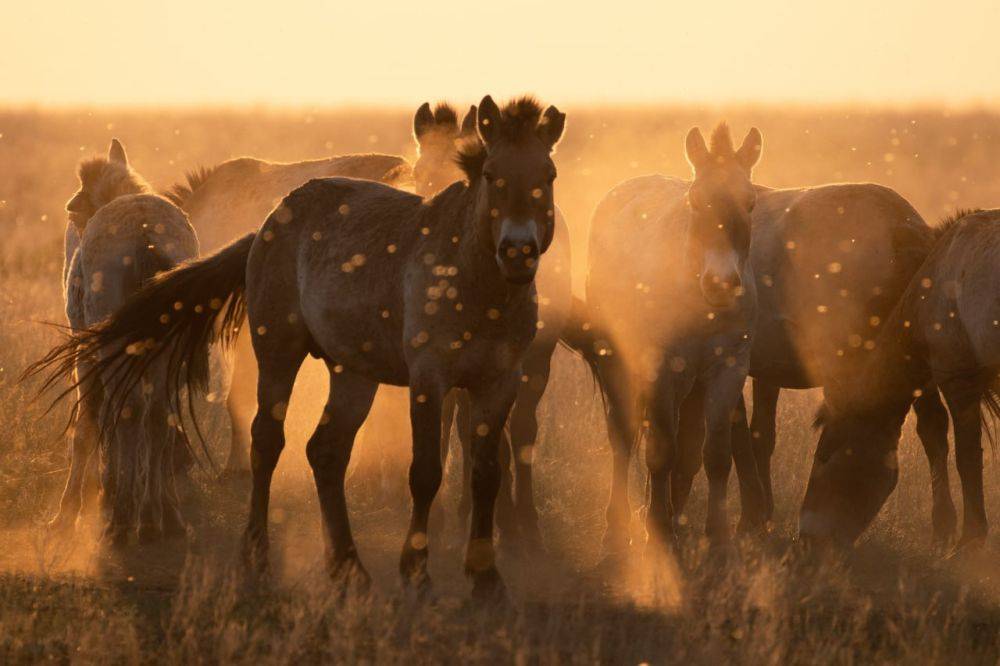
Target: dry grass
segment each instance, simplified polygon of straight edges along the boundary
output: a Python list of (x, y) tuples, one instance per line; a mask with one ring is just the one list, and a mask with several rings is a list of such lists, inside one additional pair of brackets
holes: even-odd
[[(435, 598), (421, 602), (398, 587), (395, 562), (405, 528), (405, 505), (357, 480), (351, 497), (354, 526), (362, 556), (376, 580), (370, 596), (343, 595), (324, 581), (316, 501), (302, 449), (311, 424), (293, 416), (289, 444), (278, 470), (272, 508), (275, 579), (266, 586), (249, 586), (235, 576), (235, 546), (245, 511), (246, 487), (198, 477), (187, 494), (196, 538), (167, 548), (135, 547), (115, 557), (94, 546), (91, 526), (82, 526), (75, 542), (53, 542), (39, 526), (54, 510), (67, 463), (61, 431), (67, 412), (63, 406), (49, 414), (14, 377), (56, 339), (56, 332), (36, 322), (62, 321), (60, 288), (62, 204), (74, 189), (74, 165), (81, 156), (104, 150), (112, 134), (123, 139), (134, 164), (152, 183), (164, 188), (193, 167), (244, 154), (291, 160), (352, 151), (411, 152), (406, 112), (212, 113), (95, 111), (82, 113), (0, 112), (0, 398), (0, 586), (0, 661), (167, 662), (435, 661), (784, 662), (950, 661), (995, 663), (1000, 656), (1000, 586), (996, 578), (997, 543), (992, 538), (981, 555), (957, 562), (942, 560), (929, 550), (930, 494), (926, 462), (910, 427), (901, 446), (901, 484), (849, 562), (816, 566), (802, 562), (789, 548), (814, 441), (809, 425), (815, 394), (787, 392), (782, 401), (775, 468), (778, 511), (774, 534), (767, 543), (742, 543), (725, 564), (708, 558), (698, 536), (705, 491), (700, 479), (692, 499), (691, 531), (680, 576), (653, 575), (639, 567), (625, 580), (588, 572), (598, 558), (610, 461), (598, 402), (581, 365), (560, 351), (541, 416), (542, 430), (536, 457), (536, 491), (550, 562), (500, 561), (512, 592), (509, 605), (479, 609), (468, 601), (455, 525), (431, 545)], [(765, 155), (756, 179), (772, 186), (868, 179), (895, 187), (931, 220), (956, 207), (1000, 204), (1000, 179), (994, 166), (1000, 140), (1000, 117), (989, 113), (872, 112), (844, 109), (821, 110), (725, 109), (737, 133), (756, 123), (765, 133)], [(644, 172), (687, 173), (681, 149), (683, 133), (692, 123), (707, 127), (724, 113), (715, 109), (569, 110), (569, 132), (557, 155), (559, 201), (573, 227), (579, 278), (584, 264), (587, 219), (596, 200), (616, 181)], [(994, 459), (987, 455), (987, 510), (996, 517), (999, 496)], [(450, 466), (442, 499), (448, 517), (454, 516), (456, 470)], [(406, 462), (405, 443), (393, 442), (399, 475)], [(634, 504), (642, 495), (641, 468), (635, 466)], [(220, 450), (227, 434), (220, 425), (213, 445)], [(362, 448), (359, 458), (379, 457)], [(734, 483), (731, 506), (738, 513)]]

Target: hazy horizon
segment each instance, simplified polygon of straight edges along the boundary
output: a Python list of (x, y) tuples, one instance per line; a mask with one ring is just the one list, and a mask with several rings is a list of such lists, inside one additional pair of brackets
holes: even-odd
[(994, 107), (1000, 100), (1000, 80), (995, 75), (1000, 59), (991, 45), (991, 29), (1000, 19), (1000, 4), (984, 0), (955, 0), (942, 12), (939, 6), (915, 6), (905, 0), (888, 0), (877, 5), (855, 0), (816, 7), (779, 0), (762, 0), (752, 5), (713, 1), (685, 7), (623, 0), (610, 9), (513, 1), (498, 7), (490, 3), (422, 3), (340, 4), (323, 0), (289, 0), (279, 6), (237, 8), (180, 0), (165, 6), (99, 0), (61, 5), (46, 1), (12, 7), (0, 31), (5, 48), (0, 57), (6, 80), (0, 91), (0, 105), (21, 107), (316, 107), (409, 106), (416, 99), (478, 100), (486, 91), (500, 98), (528, 91), (563, 105), (760, 104)]

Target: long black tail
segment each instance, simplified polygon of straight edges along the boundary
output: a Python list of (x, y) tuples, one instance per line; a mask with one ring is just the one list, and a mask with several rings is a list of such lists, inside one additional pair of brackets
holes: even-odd
[[(68, 379), (71, 385), (54, 399), (56, 403), (82, 386), (85, 392), (99, 382), (87, 382), (97, 377), (105, 392), (106, 407), (101, 425), (102, 436), (115, 426), (128, 395), (154, 361), (166, 355), (168, 388), (173, 409), (180, 414), (182, 388), (205, 389), (208, 377), (208, 350), (211, 343), (219, 341), (228, 345), (234, 341), (245, 318), (245, 288), (247, 259), (256, 234), (252, 232), (210, 256), (187, 262), (157, 276), (133, 295), (110, 317), (93, 328), (71, 333), (67, 339), (25, 370), (21, 380), (41, 374), (44, 378), (40, 393), (49, 390), (60, 380)], [(188, 395), (188, 412), (193, 414), (190, 389)]]

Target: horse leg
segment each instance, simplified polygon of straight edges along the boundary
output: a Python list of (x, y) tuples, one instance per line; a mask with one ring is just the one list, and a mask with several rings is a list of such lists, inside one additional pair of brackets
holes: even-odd
[(370, 578), (361, 563), (352, 537), (345, 496), (345, 477), (355, 439), (371, 408), (378, 384), (346, 372), (333, 373), (333, 364), (327, 363), (330, 374), (329, 397), (318, 426), (307, 443), (306, 452), (313, 473), (324, 523), (327, 549), (327, 566), (332, 577), (349, 582), (351, 577), (357, 576), (365, 584)]
[(764, 487), (758, 469), (752, 445), (751, 433), (747, 421), (747, 412), (744, 397), (741, 389), (738, 398), (738, 402), (732, 418), (731, 437), (731, 447), (739, 484), (741, 503), (741, 515), (738, 528), (741, 533), (749, 533), (764, 529), (767, 522), (767, 502)]
[[(441, 415), (440, 456), (442, 470), (446, 469), (450, 451), (451, 434), (455, 416), (457, 396), (457, 391), (453, 389), (446, 393), (442, 400)], [(446, 516), (441, 501), (432, 505), (430, 523), (435, 526), (431, 534), (444, 533), (446, 525)]]
[(251, 569), (259, 573), (266, 571), (268, 564), (268, 512), (270, 488), (274, 470), (285, 443), (284, 421), (295, 378), (307, 352), (304, 340), (292, 340), (261, 336), (255, 339), (255, 350), (258, 365), (257, 410), (251, 429), (252, 438), (251, 455), (252, 486), (249, 516), (243, 539), (243, 554), (245, 562)]
[(774, 504), (771, 474), (771, 459), (775, 448), (776, 438), (776, 416), (780, 387), (754, 378), (752, 385), (753, 407), (750, 427), (751, 435), (751, 443), (759, 480), (764, 494), (764, 521), (773, 521)]
[(519, 378), (518, 373), (505, 378), (493, 385), (470, 392), (470, 409), (473, 437), (472, 447), (473, 451), (472, 491), (473, 505), (470, 526), (470, 536), (465, 557), (465, 572), (473, 581), (473, 594), (477, 596), (488, 596), (502, 593), (503, 583), (495, 564), (495, 552), (493, 542), (494, 509), (501, 478), (499, 452), (502, 431), (507, 422), (510, 410), (515, 398)]
[(948, 413), (942, 402), (937, 388), (931, 385), (925, 388), (921, 395), (913, 402), (913, 409), (916, 416), (916, 429), (929, 463), (932, 489), (932, 513), (933, 543), (939, 548), (945, 547), (954, 538), (957, 522), (957, 513), (951, 495), (948, 471)]
[(410, 384), (410, 415), (413, 438), (412, 459), (409, 474), (409, 486), (413, 502), (409, 527), (400, 558), (399, 569), (404, 583), (411, 583), (421, 589), (428, 587), (431, 582), (427, 573), (428, 549), (428, 526), (430, 509), (442, 481), (442, 469), (440, 453), (441, 427), (441, 410), (444, 391), (438, 386), (437, 377), (424, 379), (418, 376)]
[(230, 420), (232, 434), (229, 451), (224, 473), (228, 475), (243, 475), (249, 473), (250, 469), (249, 451), (251, 438), (250, 425), (254, 417), (253, 407), (256, 403), (255, 388), (258, 382), (257, 369), (254, 358), (248, 326), (244, 326), (238, 335), (234, 346), (232, 374), (226, 405)]
[(729, 536), (726, 502), (728, 479), (733, 462), (732, 433), (734, 418), (738, 411), (742, 390), (746, 377), (746, 371), (738, 365), (730, 367), (719, 362), (705, 382), (705, 401), (706, 435), (704, 455), (704, 463), (709, 486), (708, 507), (706, 521), (706, 535), (714, 546), (726, 545)]
[(606, 514), (606, 529), (603, 541), (604, 557), (618, 557), (629, 548), (630, 515), (628, 492), (628, 478), (632, 452), (638, 437), (638, 432), (636, 400), (627, 373), (620, 363), (601, 356), (602, 361), (598, 367), (600, 378), (607, 402), (607, 426), (613, 465), (611, 489)]
[(518, 535), (526, 548), (531, 552), (542, 552), (543, 546), (538, 524), (538, 514), (533, 495), (533, 461), (538, 432), (537, 409), (549, 381), (551, 362), (554, 345), (546, 345), (540, 348), (531, 348), (523, 363), (523, 374), (528, 379), (520, 384), (509, 422), (511, 453), (514, 460), (514, 509)]
[(704, 390), (699, 386), (695, 386), (680, 406), (677, 439), (677, 450), (676, 463), (671, 471), (670, 484), (671, 505), (674, 519), (678, 525), (685, 525), (687, 521), (684, 510), (695, 476), (702, 466), (702, 452), (705, 434), (704, 399)]
[(463, 389), (453, 389), (451, 393), (455, 396), (456, 410), (455, 421), (456, 429), (462, 453), (462, 483), (461, 494), (458, 509), (458, 518), (462, 531), (468, 530), (472, 507), (472, 493), (471, 489), (473, 469), (472, 458), (472, 432), (469, 393)]
[(144, 403), (140, 386), (135, 386), (121, 399), (110, 398), (105, 394), (104, 412), (115, 410), (114, 415), (102, 416), (101, 423), (113, 423), (113, 430), (105, 450), (104, 475), (103, 484), (106, 491), (111, 490), (103, 499), (107, 520), (102, 538), (114, 547), (124, 546), (127, 541), (129, 533), (136, 525), (136, 508), (140, 505), (142, 489), (138, 485), (138, 459), (140, 452), (148, 453), (144, 446), (145, 438), (143, 419)]
[[(79, 410), (72, 435), (70, 454), (70, 470), (57, 513), (49, 524), (50, 528), (57, 530), (64, 530), (73, 526), (87, 502), (85, 496), (93, 493), (100, 486), (91, 481), (90, 477), (94, 468), (93, 459), (97, 450), (99, 433), (98, 422), (103, 396), (101, 384), (91, 378), (78, 388)], [(82, 368), (76, 376), (85, 372)]]
[(694, 378), (690, 373), (676, 372), (669, 368), (663, 368), (649, 404), (651, 426), (645, 453), (647, 470), (649, 477), (649, 502), (646, 518), (647, 537), (646, 552), (647, 559), (655, 560), (677, 547), (673, 528), (674, 510), (671, 477), (679, 459), (679, 431), (681, 406), (694, 387)]
[(980, 397), (981, 393), (976, 383), (963, 379), (950, 379), (939, 384), (952, 418), (955, 436), (956, 462), (960, 478), (963, 500), (963, 526), (959, 547), (969, 544), (977, 544), (984, 541), (988, 530), (985, 508), (983, 485), (983, 452), (981, 444), (982, 431)]

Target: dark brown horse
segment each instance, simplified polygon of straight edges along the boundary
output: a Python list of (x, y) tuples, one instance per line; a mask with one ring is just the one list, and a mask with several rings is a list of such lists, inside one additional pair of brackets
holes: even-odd
[[(556, 206), (554, 238), (536, 278), (540, 327), (522, 362), (523, 376), (501, 447), (502, 483), (497, 502), (497, 521), (502, 545), (522, 546), (530, 551), (538, 551), (542, 545), (533, 493), (532, 473), (534, 450), (538, 432), (537, 409), (547, 387), (552, 357), (569, 316), (571, 303), (571, 247), (568, 226), (560, 210)], [(412, 167), (417, 194), (429, 196), (464, 176), (457, 162), (459, 148), (466, 141), (475, 139), (475, 106), (471, 106), (460, 126), (455, 112), (448, 105), (438, 104), (432, 112), (430, 105), (425, 103), (417, 111), (414, 118), (414, 136), (418, 146), (418, 156)], [(443, 410), (442, 439), (442, 461), (447, 455), (453, 421), (463, 450), (463, 481), (459, 512), (459, 523), (467, 526), (471, 509), (472, 441), (469, 414), (470, 399), (467, 391), (455, 391), (446, 398)], [(513, 480), (510, 472), (511, 460), (514, 468)]]
[[(259, 567), (267, 565), (269, 485), (284, 443), (284, 419), (294, 380), (308, 354), (324, 359), (330, 372), (330, 395), (321, 421), (307, 445), (329, 542), (329, 564), (333, 574), (367, 576), (359, 560), (350, 529), (344, 493), (344, 478), (353, 442), (380, 383), (409, 386), (413, 446), (410, 485), (414, 505), (399, 564), (404, 580), (427, 584), (427, 516), (441, 480), (440, 441), (442, 400), (454, 386), (470, 390), (474, 439), (473, 510), (465, 565), (477, 592), (494, 592), (503, 585), (494, 563), (493, 508), (499, 482), (497, 447), (521, 378), (520, 362), (538, 327), (534, 274), (554, 235), (553, 186), (556, 174), (550, 155), (563, 130), (566, 117), (553, 106), (544, 111), (529, 97), (500, 108), (486, 96), (478, 107), (477, 128), (482, 142), (461, 155), (468, 183), (456, 183), (429, 200), (375, 182), (337, 178), (314, 180), (288, 194), (259, 229), (211, 256), (168, 273), (141, 292), (104, 325), (71, 341), (75, 354), (86, 355), (142, 341), (148, 355), (126, 359), (122, 350), (109, 361), (139, 367), (170, 345), (192, 360), (205, 351), (220, 316), (229, 335), (245, 304), (259, 368), (258, 409), (252, 428), (253, 489), (244, 549), (249, 562)], [(182, 371), (176, 354), (170, 370), (175, 377)], [(173, 312), (166, 325), (157, 319), (164, 312)]]
[[(742, 414), (742, 390), (749, 368), (756, 295), (750, 267), (751, 215), (757, 196), (750, 173), (761, 153), (761, 135), (754, 128), (739, 149), (734, 149), (728, 128), (723, 124), (714, 131), (710, 150), (696, 127), (688, 134), (686, 152), (695, 174), (692, 181), (655, 175), (631, 179), (613, 188), (598, 205), (592, 222), (587, 297), (592, 325), (606, 332), (610, 339), (597, 358), (597, 369), (608, 396), (608, 418), (615, 462), (607, 548), (612, 554), (625, 548), (628, 522), (627, 478), (630, 455), (644, 419), (648, 422), (649, 438), (645, 452), (651, 491), (646, 527), (651, 545), (673, 543), (673, 518), (682, 511), (693, 477), (702, 464), (702, 443), (709, 484), (709, 505), (706, 532), (715, 543), (725, 542), (728, 532), (725, 503), (727, 480), (735, 453), (738, 464), (749, 464), (742, 477), (756, 479), (748, 436), (732, 439), (734, 417)], [(755, 493), (758, 515), (763, 500), (759, 483)]]
[(910, 281), (905, 292), (885, 322), (867, 356), (864, 372), (854, 383), (850, 398), (824, 409), (822, 431), (801, 513), (800, 532), (804, 536), (831, 540), (843, 545), (852, 544), (873, 520), (895, 486), (898, 476), (897, 446), (903, 421), (912, 403), (921, 396), (929, 383), (938, 386), (949, 408), (954, 429), (956, 459), (964, 503), (963, 531), (958, 547), (982, 543), (988, 533), (983, 494), (982, 404), (1000, 419), (1000, 209), (961, 215), (937, 229), (938, 238), (930, 255)]

